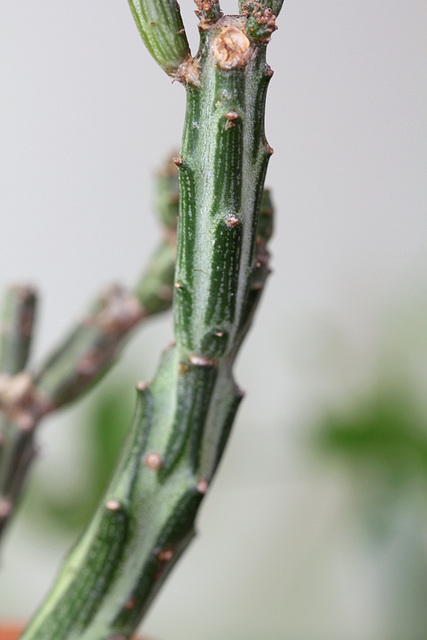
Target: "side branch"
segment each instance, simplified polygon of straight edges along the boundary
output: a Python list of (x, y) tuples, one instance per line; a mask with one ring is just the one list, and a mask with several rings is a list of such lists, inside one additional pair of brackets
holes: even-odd
[(168, 75), (176, 77), (180, 67), (190, 56), (190, 49), (177, 0), (128, 0), (131, 11), (143, 41), (152, 56)]
[(163, 231), (163, 238), (133, 290), (128, 290), (120, 285), (114, 285), (105, 291), (94, 303), (88, 314), (84, 317), (46, 361), (35, 376), (34, 382), (40, 398), (44, 398), (45, 412), (61, 407), (79, 397), (102, 378), (112, 365), (121, 351), (131, 332), (143, 319), (169, 309), (172, 302), (176, 247), (176, 229), (178, 214), (178, 184), (176, 167), (169, 161), (156, 177), (156, 213), (162, 225)]
[(156, 178), (156, 207), (163, 229), (163, 239), (132, 292), (119, 285), (112, 286), (99, 296), (90, 310), (54, 351), (35, 374), (23, 371), (27, 358), (35, 298), (31, 289), (15, 287), (9, 291), (4, 303), (0, 380), (0, 538), (18, 502), (28, 471), (36, 452), (34, 441), (35, 431), (43, 417), (80, 397), (96, 384), (112, 366), (126, 343), (132, 330), (146, 318), (166, 310), (171, 307), (176, 249), (176, 228), (178, 213), (178, 188), (176, 167), (169, 162)]

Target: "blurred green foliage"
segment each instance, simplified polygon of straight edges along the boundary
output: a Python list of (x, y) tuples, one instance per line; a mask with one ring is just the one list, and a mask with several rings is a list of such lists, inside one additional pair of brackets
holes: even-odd
[(373, 384), (362, 396), (347, 402), (345, 406), (338, 408), (329, 408), (318, 421), (312, 433), (312, 442), (327, 461), (338, 468), (343, 479), (350, 487), (362, 514), (366, 515), (369, 528), (377, 534), (386, 534), (392, 525), (394, 515), (404, 502), (421, 493), (427, 502), (427, 417), (418, 399), (403, 387), (399, 389), (385, 387), (380, 384)]

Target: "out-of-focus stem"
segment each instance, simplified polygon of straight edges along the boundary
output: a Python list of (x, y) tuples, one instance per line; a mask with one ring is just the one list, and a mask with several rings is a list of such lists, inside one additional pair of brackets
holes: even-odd
[[(18, 285), (8, 289), (4, 296), (2, 305), (0, 336), (0, 397), (7, 398), (9, 402), (14, 402), (28, 382), (28, 374), (21, 373), (27, 364), (33, 331), (36, 302), (36, 293), (31, 287)], [(0, 411), (0, 535), (13, 509), (14, 486), (6, 469), (13, 468), (13, 474), (19, 476), (33, 454), (32, 448), (27, 448), (23, 441), (19, 436), (11, 438), (11, 431), (19, 431), (21, 427), (18, 421), (17, 426), (12, 423), (9, 417)], [(17, 448), (17, 440), (21, 441)]]
[(17, 285), (9, 288), (6, 292), (3, 299), (0, 323), (0, 375), (14, 375), (23, 370), (26, 365), (30, 349), (36, 306), (36, 295), (35, 290), (28, 286), (21, 286)]
[(26, 363), (30, 342), (35, 302), (35, 293), (29, 287), (13, 287), (6, 294), (4, 303), (0, 359), (0, 537), (8, 524), (21, 494), (29, 468), (36, 454), (34, 440), (36, 429), (45, 415), (66, 405), (80, 397), (98, 382), (116, 361), (134, 328), (147, 318), (171, 308), (176, 249), (176, 228), (178, 213), (178, 188), (176, 167), (169, 161), (156, 177), (156, 208), (163, 230), (163, 238), (133, 290), (117, 285), (111, 286), (96, 299), (89, 310), (34, 374), (23, 370)]

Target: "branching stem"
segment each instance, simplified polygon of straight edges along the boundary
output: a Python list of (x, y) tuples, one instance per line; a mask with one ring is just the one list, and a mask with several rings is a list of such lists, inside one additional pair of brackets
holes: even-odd
[[(200, 38), (200, 51), (183, 73), (182, 61), (178, 75), (177, 61), (187, 54), (175, 32), (180, 13), (176, 1), (140, 0), (130, 3), (140, 31), (149, 51), (165, 70), (181, 79), (187, 90), (187, 107), (181, 153), (175, 159), (179, 174), (179, 213), (177, 256), (174, 289), (174, 327), (176, 343), (164, 353), (157, 373), (150, 384), (138, 383), (135, 416), (112, 480), (89, 526), (68, 557), (50, 594), (21, 640), (125, 640), (130, 638), (173, 566), (193, 537), (197, 512), (222, 456), (242, 395), (233, 378), (233, 363), (255, 312), (269, 270), (266, 244), (271, 233), (271, 207), (267, 194), (262, 198), (265, 174), (272, 151), (264, 136), (265, 95), (272, 72), (266, 62), (266, 47), (276, 24), (271, 5), (280, 10), (281, 2), (242, 2), (240, 16), (222, 16), (218, 1), (198, 2)], [(163, 17), (157, 39), (151, 20), (155, 22), (161, 7)]]

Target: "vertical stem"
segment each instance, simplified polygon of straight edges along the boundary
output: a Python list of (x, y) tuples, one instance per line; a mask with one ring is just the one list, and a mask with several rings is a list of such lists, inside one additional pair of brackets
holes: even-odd
[(181, 155), (175, 160), (179, 169), (180, 211), (174, 303), (175, 346), (166, 351), (151, 385), (139, 384), (135, 417), (111, 483), (86, 532), (69, 555), (48, 598), (24, 634), (21, 640), (125, 640), (130, 637), (176, 562), (193, 537), (196, 514), (220, 460), (242, 395), (231, 374), (234, 358), (251, 321), (269, 270), (266, 243), (272, 229), (264, 217), (258, 225), (266, 166), (271, 152), (264, 135), (264, 110), (267, 85), (272, 74), (264, 59), (271, 26), (256, 20), (255, 36), (250, 35), (247, 15), (218, 17), (219, 4), (213, 1), (203, 3), (200, 51), (182, 82), (187, 83), (187, 108)]
[[(12, 392), (19, 394), (21, 389), (29, 383), (27, 374), (18, 375), (25, 368), (28, 359), (32, 336), (36, 304), (36, 295), (34, 290), (27, 286), (14, 286), (9, 289), (4, 296), (1, 316), (0, 339), (0, 401), (2, 394), (9, 393), (12, 378), (14, 382)], [(23, 439), (26, 443), (29, 436), (12, 435), (15, 428), (3, 411), (0, 411), (0, 536), (14, 506), (15, 490), (15, 483), (9, 481), (10, 477), (7, 471), (12, 465), (14, 477), (21, 477), (33, 456), (34, 451), (32, 446), (21, 446)]]
[[(265, 140), (264, 129), (265, 95), (271, 72), (265, 61), (265, 46), (253, 47), (245, 31), (245, 19), (240, 17), (225, 17), (202, 34), (200, 87), (188, 86), (187, 91), (187, 113), (179, 168), (180, 188), (180, 213), (174, 308), (175, 312), (175, 331), (178, 344), (185, 354), (192, 353), (214, 359), (231, 353), (242, 321), (254, 264), (254, 252), (260, 202), (268, 160), (272, 151)], [(227, 50), (228, 39), (235, 45), (231, 52)]]

